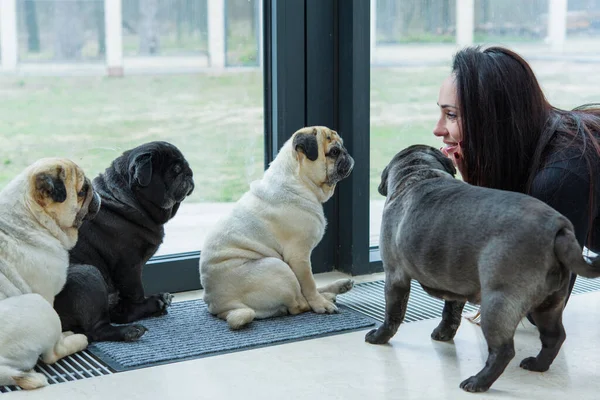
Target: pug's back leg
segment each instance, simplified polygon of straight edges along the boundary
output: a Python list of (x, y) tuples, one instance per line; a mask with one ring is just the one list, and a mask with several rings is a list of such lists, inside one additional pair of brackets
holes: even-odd
[(568, 285), (566, 281), (564, 286), (558, 291), (550, 295), (541, 305), (534, 309), (531, 315), (540, 333), (540, 339), (542, 343), (542, 348), (537, 356), (524, 359), (520, 364), (521, 368), (532, 371), (541, 372), (547, 371), (557, 355), (562, 345), (566, 338), (566, 334), (562, 322), (562, 316), (565, 300), (568, 294), (567, 289)]
[(515, 355), (513, 337), (518, 324), (525, 315), (523, 308), (526, 299), (520, 298), (518, 293), (509, 293), (502, 291), (492, 291), (486, 292), (482, 291), (481, 314), (481, 327), (488, 346), (489, 353), (485, 366), (478, 374), (463, 381), (459, 386), (467, 392), (485, 392), (495, 382)]
[[(32, 370), (26, 371), (19, 371), (10, 367), (6, 367), (7, 371), (11, 373), (11, 380), (5, 383), (0, 381), (0, 383), (13, 385), (17, 385), (25, 390), (31, 390), (43, 387), (49, 385), (46, 377), (42, 374), (36, 372)], [(0, 377), (3, 373), (4, 367), (0, 366)]]
[(288, 314), (296, 314), (310, 310), (309, 304), (301, 293), (300, 284), (288, 264), (278, 258), (264, 258), (259, 260), (251, 261), (246, 264), (244, 270), (248, 271), (248, 275), (235, 275), (222, 277), (224, 282), (239, 282), (239, 286), (232, 291), (234, 295), (229, 295), (217, 284), (205, 293), (205, 300), (209, 305), (209, 310), (220, 318), (226, 319), (231, 329), (238, 329), (248, 324), (255, 319), (261, 319)]
[(42, 355), (42, 360), (47, 364), (52, 364), (65, 357), (85, 349), (88, 344), (88, 340), (86, 336), (82, 334), (74, 334), (68, 331), (61, 334), (61, 336), (54, 346), (43, 354)]
[(382, 344), (386, 343), (394, 336), (404, 319), (410, 292), (410, 278), (406, 277), (399, 279), (390, 275), (392, 274), (386, 274), (385, 287), (386, 310), (384, 323), (376, 329), (371, 330), (365, 337), (365, 341), (374, 344)]
[(63, 289), (55, 298), (54, 306), (60, 317), (63, 331), (69, 330), (85, 334), (90, 342), (103, 341), (131, 341), (136, 340), (144, 334), (147, 330), (143, 325), (134, 325), (114, 326), (110, 322), (108, 295), (108, 290), (103, 277), (99, 270), (93, 266), (75, 264), (70, 266), (66, 283)]
[(442, 319), (438, 326), (434, 330), (431, 335), (431, 338), (438, 341), (448, 341), (453, 339), (460, 324), (462, 316), (463, 309), (466, 303), (461, 301), (445, 301), (445, 302), (442, 314)]
[(335, 303), (337, 295), (345, 293), (351, 290), (354, 285), (354, 281), (351, 279), (339, 279), (328, 285), (318, 288), (318, 292), (322, 294), (326, 299)]

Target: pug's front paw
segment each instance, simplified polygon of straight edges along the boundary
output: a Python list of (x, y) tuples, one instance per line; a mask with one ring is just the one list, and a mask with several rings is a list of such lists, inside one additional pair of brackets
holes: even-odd
[(171, 304), (174, 296), (172, 294), (168, 293), (165, 292), (158, 295), (159, 297), (159, 302), (163, 303), (162, 304), (161, 308), (167, 309)]
[(320, 314), (326, 313), (328, 314), (337, 313), (338, 309), (336, 305), (332, 302), (326, 299), (320, 294), (313, 299), (308, 300), (309, 305), (314, 312)]
[(172, 294), (168, 293), (164, 292), (166, 293), (161, 293), (151, 296), (156, 300), (157, 304), (157, 310), (154, 315), (158, 316), (162, 315), (167, 314), (167, 308), (171, 305), (173, 297), (174, 297)]
[(372, 344), (383, 344), (388, 343), (391, 337), (390, 333), (381, 325), (378, 329), (373, 329), (367, 333), (365, 337), (365, 341)]

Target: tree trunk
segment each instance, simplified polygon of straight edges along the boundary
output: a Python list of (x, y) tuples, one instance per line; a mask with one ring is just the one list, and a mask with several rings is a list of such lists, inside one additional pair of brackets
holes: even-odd
[(489, 1), (487, 0), (482, 0), (482, 4), (483, 24), (490, 22), (490, 8)]
[(401, 11), (402, 15), (402, 36), (407, 37), (410, 32), (410, 25), (413, 19), (415, 13), (416, 5), (413, 0), (412, 0), (402, 2), (401, 6), (403, 6)]
[(37, 18), (36, 5), (33, 0), (24, 0), (24, 10), (27, 30), (28, 36), (28, 51), (36, 53), (40, 51), (39, 29), (38, 24)]
[(384, 11), (384, 17), (382, 22), (385, 21), (384, 25), (382, 26), (386, 40), (393, 42), (397, 40), (396, 36), (397, 28), (396, 23), (398, 14), (397, 11), (396, 0), (388, 0), (386, 9)]
[(94, 18), (96, 25), (97, 30), (98, 50), (98, 56), (101, 57), (106, 54), (106, 45), (105, 26), (105, 22), (104, 1), (100, 1), (95, 3), (94, 12)]
[(182, 34), (184, 18), (183, 19), (184, 11), (184, 0), (176, 0), (176, 19), (177, 37), (177, 41), (179, 45), (182, 41)]
[(140, 25), (139, 29), (140, 35), (140, 53), (145, 55), (158, 53), (159, 49), (158, 20), (157, 21), (158, 13), (158, 0), (140, 0)]
[(421, 3), (423, 8), (421, 13), (425, 18), (425, 30), (426, 32), (435, 34), (437, 26), (437, 22), (438, 12), (437, 8), (432, 6), (432, 0), (425, 0)]
[(55, 59), (69, 60), (81, 58), (81, 53), (84, 43), (83, 18), (80, 5), (77, 1), (59, 1), (54, 3)]
[(207, 0), (197, 0), (196, 7), (196, 11), (197, 10), (195, 14), (196, 18), (194, 22), (189, 25), (192, 26), (197, 26), (199, 32), (200, 40), (204, 45), (204, 46), (208, 47), (208, 17), (207, 15), (208, 11), (208, 7)]
[(449, 32), (450, 22), (450, 9), (449, 0), (442, 0), (442, 30), (445, 35)]

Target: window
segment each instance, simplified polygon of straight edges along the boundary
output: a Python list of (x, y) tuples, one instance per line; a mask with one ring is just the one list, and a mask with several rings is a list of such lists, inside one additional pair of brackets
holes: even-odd
[(0, 134), (2, 138), (0, 173), (0, 189), (25, 167), (41, 157), (58, 156), (71, 158), (81, 166), (91, 179), (96, 176), (124, 151), (146, 142), (158, 140), (171, 142), (182, 151), (194, 172), (195, 190), (182, 204), (176, 216), (166, 224), (166, 236), (154, 259), (149, 264), (145, 277), (151, 291), (159, 289), (170, 272), (162, 267), (181, 267), (167, 289), (182, 290), (186, 283), (199, 286), (197, 260), (206, 232), (247, 190), (249, 183), (262, 175), (264, 166), (264, 125), (262, 45), (262, 0), (4, 0), (0, 37), (14, 39), (13, 45), (7, 40), (2, 42), (2, 67), (7, 71), (0, 79), (4, 102), (0, 112)]
[(558, 107), (570, 109), (582, 104), (597, 101), (597, 85), (590, 84), (590, 79), (600, 84), (593, 59), (597, 62), (600, 49), (600, 1), (556, 1), (542, 0), (522, 2), (517, 0), (499, 1), (482, 0), (466, 1), (436, 0), (371, 0), (371, 62), (370, 221), (370, 246), (377, 247), (379, 242), (379, 230), (384, 199), (377, 191), (381, 172), (396, 152), (410, 145), (419, 143), (442, 147), (432, 133), (438, 115), (437, 100), (439, 88), (443, 80), (451, 71), (452, 56), (457, 49), (468, 44), (501, 45), (513, 49), (529, 61), (550, 103)]
[(72, 157), (93, 177), (125, 150), (150, 140), (167, 140), (181, 148), (195, 172), (196, 190), (185, 200), (177, 216), (166, 225), (166, 240), (143, 273), (148, 292), (198, 289), (198, 265), (204, 234), (262, 174), (285, 140), (298, 128), (309, 125), (325, 125), (339, 131), (356, 162), (352, 175), (338, 185), (335, 196), (324, 205), (329, 228), (312, 256), (314, 273), (339, 269), (356, 275), (382, 270), (377, 246), (383, 199), (377, 192), (381, 171), (396, 152), (413, 143), (439, 144), (431, 133), (437, 114), (436, 100), (440, 83), (449, 72), (452, 56), (458, 47), (472, 43), (508, 45), (524, 55), (532, 64), (551, 103), (567, 108), (595, 100), (593, 62), (600, 51), (600, 3), (587, 1), (556, 1), (508, 2), (427, 0), (3, 0), (0, 27), (2, 73), (0, 83), (5, 102), (0, 111), (0, 133), (3, 143), (0, 153), (0, 188), (20, 170), (41, 156), (58, 155)]
[(369, 67), (364, 58), (368, 53), (369, 2), (325, 0), (3, 0), (0, 34), (3, 75), (0, 80), (6, 106), (1, 109), (0, 132), (2, 136), (0, 189), (19, 171), (38, 158), (58, 155), (72, 158), (92, 177), (104, 170), (112, 160), (131, 147), (153, 140), (167, 140), (180, 148), (195, 172), (196, 190), (185, 200), (176, 217), (167, 224), (165, 241), (143, 272), (147, 292), (191, 290), (199, 287), (198, 264), (204, 233), (247, 190), (250, 182), (260, 177), (285, 140), (298, 128), (309, 125), (326, 125), (338, 130), (358, 163), (351, 177), (340, 184), (335, 195), (325, 206), (329, 229), (312, 256), (314, 272), (330, 271), (335, 268), (356, 274), (368, 271), (368, 110)]

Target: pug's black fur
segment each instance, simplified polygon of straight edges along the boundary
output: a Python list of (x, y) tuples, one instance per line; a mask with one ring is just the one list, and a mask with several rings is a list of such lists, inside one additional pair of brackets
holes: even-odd
[(160, 293), (146, 297), (142, 284), (142, 270), (147, 261), (155, 254), (164, 237), (164, 224), (174, 217), (181, 203), (194, 190), (193, 173), (183, 155), (175, 146), (166, 142), (150, 142), (125, 152), (112, 163), (104, 172), (94, 179), (93, 184), (102, 201), (100, 210), (95, 219), (84, 222), (80, 229), (78, 242), (70, 252), (70, 265), (66, 284), (55, 300), (54, 307), (60, 316), (63, 330), (84, 333), (90, 341), (129, 341), (138, 339), (147, 331), (143, 325), (114, 326), (110, 323), (127, 324), (147, 317), (165, 314), (172, 298), (169, 293)]

